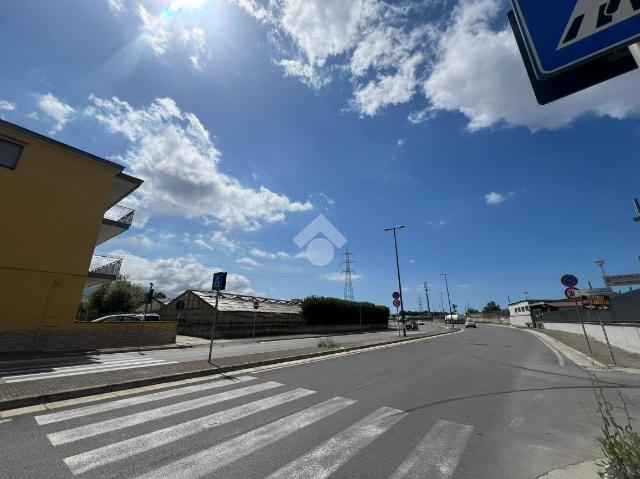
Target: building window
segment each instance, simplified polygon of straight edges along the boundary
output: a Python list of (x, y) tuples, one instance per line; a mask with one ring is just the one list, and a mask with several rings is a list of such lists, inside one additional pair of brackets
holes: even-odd
[(0, 166), (15, 169), (17, 165), (23, 150), (23, 146), (15, 143), (0, 139)]
[(526, 311), (530, 311), (530, 310), (529, 306), (524, 307), (526, 308)]

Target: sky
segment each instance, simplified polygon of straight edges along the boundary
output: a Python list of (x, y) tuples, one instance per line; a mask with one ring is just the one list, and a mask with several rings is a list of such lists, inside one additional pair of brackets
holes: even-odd
[(602, 279), (594, 260), (605, 259), (608, 274), (638, 272), (640, 225), (633, 222), (633, 198), (640, 195), (638, 154), (640, 103), (640, 74), (633, 72), (546, 106), (536, 104), (506, 18), (507, 0), (68, 0), (62, 1), (6, 0), (0, 18), (0, 53), (5, 67), (0, 75), (0, 117), (126, 166), (127, 172), (146, 181), (142, 187), (122, 203), (137, 210), (131, 230), (99, 246), (95, 253), (124, 258), (122, 273), (171, 296), (188, 289), (209, 289), (213, 271), (228, 271), (230, 292), (281, 298), (301, 298), (312, 294), (343, 297), (343, 253), (352, 252), (354, 298), (391, 306), (391, 295), (397, 288), (393, 236), (384, 228), (405, 225), (397, 234), (405, 309), (427, 308), (422, 283), (428, 282), (432, 309), (440, 309), (441, 292), (447, 302), (443, 273), (447, 273), (452, 303), (480, 307), (492, 299), (504, 306), (508, 299), (562, 297), (561, 274), (571, 273), (600, 287)]

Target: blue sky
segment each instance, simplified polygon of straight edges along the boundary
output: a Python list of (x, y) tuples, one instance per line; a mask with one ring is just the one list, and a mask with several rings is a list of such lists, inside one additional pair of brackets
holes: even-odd
[[(640, 195), (638, 153), (640, 101), (636, 72), (543, 108), (535, 103), (505, 17), (506, 0), (423, 0), (384, 3), (379, 0), (107, 0), (51, 2), (7, 1), (0, 22), (0, 51), (6, 67), (0, 77), (0, 115), (4, 118), (126, 165), (129, 172), (146, 180), (143, 188), (126, 203), (136, 209), (136, 227), (98, 248), (98, 253), (124, 257), (123, 271), (138, 282), (153, 281), (169, 294), (209, 285), (212, 271), (228, 270), (233, 291), (286, 298), (316, 294), (342, 296), (341, 257), (347, 247), (355, 253), (355, 297), (389, 305), (396, 284), (392, 237), (382, 229), (401, 223), (408, 226), (398, 234), (406, 309), (416, 309), (422, 281), (430, 282), (432, 304), (438, 305), (444, 286), (440, 273), (449, 272), (453, 303), (479, 307), (492, 298), (502, 304), (523, 297), (561, 297), (560, 275), (570, 272), (599, 284), (596, 259), (604, 259), (611, 274), (638, 271), (638, 224), (633, 223), (632, 197)], [(328, 265), (313, 266), (292, 239), (321, 213), (348, 239)]]

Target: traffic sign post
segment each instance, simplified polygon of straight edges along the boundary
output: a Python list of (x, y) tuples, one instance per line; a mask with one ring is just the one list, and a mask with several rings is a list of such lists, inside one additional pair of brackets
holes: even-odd
[(393, 305), (398, 308), (399, 306), (400, 308), (400, 300), (396, 299), (393, 301)]
[(565, 296), (570, 299), (573, 299), (576, 311), (583, 330), (584, 336), (589, 349), (591, 356), (593, 353), (587, 333), (583, 319), (578, 305), (577, 298), (581, 296), (578, 295), (579, 290), (575, 287), (579, 281), (577, 277), (570, 274), (566, 274), (561, 277), (561, 282), (564, 286), (568, 286), (565, 290)]
[(605, 0), (598, 2), (591, 0), (560, 1), (556, 0), (511, 0), (514, 8), (509, 14), (509, 19), (539, 104), (545, 104), (636, 69), (638, 65), (628, 46), (640, 40), (640, 0)]
[(208, 362), (211, 363), (213, 342), (215, 330), (215, 326), (217, 321), (218, 316), (219, 296), (221, 290), (225, 290), (226, 286), (227, 272), (216, 272), (213, 276), (212, 286), (212, 290), (216, 291), (216, 297), (215, 304), (214, 317), (212, 323), (210, 337), (210, 345)]
[(259, 302), (256, 298), (253, 302), (254, 315), (252, 336), (254, 341), (255, 341), (255, 334), (256, 326), (257, 312), (259, 308)]

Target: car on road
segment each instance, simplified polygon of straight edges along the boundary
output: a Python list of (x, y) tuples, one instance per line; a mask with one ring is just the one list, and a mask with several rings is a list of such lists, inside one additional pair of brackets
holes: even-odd
[(476, 328), (476, 322), (472, 319), (467, 319), (464, 324), (465, 324), (465, 328), (467, 328), (471, 327)]
[(418, 321), (418, 325), (425, 325), (425, 322), (423, 321)]
[(418, 323), (417, 323), (414, 321), (409, 321), (408, 323), (407, 321), (406, 328), (408, 330), (413, 330), (417, 331), (419, 329), (418, 327)]

